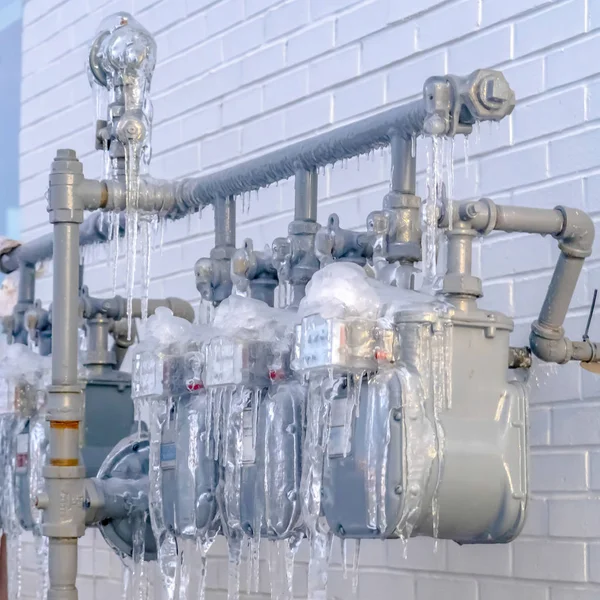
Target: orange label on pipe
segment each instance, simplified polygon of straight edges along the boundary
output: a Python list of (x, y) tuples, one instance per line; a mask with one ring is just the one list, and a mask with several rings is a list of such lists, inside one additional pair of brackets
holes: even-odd
[(62, 429), (77, 430), (79, 427), (79, 421), (50, 421), (50, 427), (53, 429)]
[(80, 465), (78, 459), (50, 459), (50, 463), (52, 466), (65, 467), (70, 467), (76, 466)]

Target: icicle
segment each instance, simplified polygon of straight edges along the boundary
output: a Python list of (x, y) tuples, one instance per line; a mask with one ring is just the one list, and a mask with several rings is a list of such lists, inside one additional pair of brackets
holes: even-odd
[(417, 137), (414, 133), (411, 137), (411, 156), (412, 158), (416, 158), (417, 144)]
[(241, 555), (241, 549), (242, 535), (237, 536), (233, 536), (228, 539), (228, 600), (239, 600), (240, 590), (240, 577)]
[(449, 148), (446, 157), (447, 184), (446, 195), (446, 207), (449, 225), (448, 226), (449, 230), (453, 230), (454, 208), (453, 204), (454, 196), (454, 148), (455, 140), (453, 136), (448, 140)]
[(340, 541), (340, 549), (341, 563), (343, 578), (345, 581), (348, 577), (347, 551), (347, 538), (341, 536)]
[(361, 550), (361, 540), (356, 538), (355, 542), (353, 558), (352, 565), (352, 587), (353, 595), (356, 597), (358, 593), (359, 581), (360, 552)]
[(464, 152), (465, 175), (468, 179), (469, 173), (469, 138), (468, 134), (463, 136)]

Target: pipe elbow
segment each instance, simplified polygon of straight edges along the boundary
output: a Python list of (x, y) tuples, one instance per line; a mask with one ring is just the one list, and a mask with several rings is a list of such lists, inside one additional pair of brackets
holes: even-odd
[(168, 297), (166, 300), (168, 308), (172, 311), (175, 316), (182, 318), (186, 320), (191, 323), (193, 323), (195, 319), (195, 315), (194, 310), (191, 304), (183, 299), (172, 297)]
[(554, 209), (561, 213), (563, 217), (564, 223), (562, 230), (555, 237), (560, 240), (559, 246), (561, 250), (565, 255), (576, 258), (586, 258), (591, 254), (595, 235), (595, 226), (590, 216), (586, 213), (580, 210), (562, 206), (558, 206)]
[(541, 324), (536, 320), (532, 325), (530, 337), (530, 347), (533, 354), (541, 360), (551, 363), (563, 364), (571, 360), (573, 353), (573, 346), (571, 341), (565, 337), (563, 328), (550, 328)]

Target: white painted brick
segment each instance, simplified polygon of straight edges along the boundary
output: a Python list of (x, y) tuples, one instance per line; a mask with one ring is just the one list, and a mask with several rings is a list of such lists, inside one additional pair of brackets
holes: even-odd
[(480, 302), (480, 305), (487, 310), (493, 310), (503, 312), (509, 316), (513, 316), (513, 285), (512, 281), (497, 281), (495, 282), (485, 282), (483, 285), (483, 297)]
[(374, 0), (359, 6), (354, 10), (339, 16), (336, 23), (336, 41), (337, 45), (342, 46), (365, 37), (384, 28), (387, 22), (387, 12), (388, 0)]
[(491, 243), (485, 243), (482, 247), (482, 269), (488, 278), (499, 277), (520, 272), (551, 266), (549, 247), (548, 241), (539, 237), (529, 236), (518, 236), (513, 238), (500, 237), (498, 241)]
[(157, 67), (167, 58), (180, 53), (188, 49), (198, 45), (198, 42), (206, 37), (207, 26), (205, 12), (192, 17), (187, 17), (184, 21), (168, 30), (165, 35), (165, 43), (166, 49), (163, 51), (163, 44), (157, 41), (157, 47), (161, 49), (158, 62)]
[(529, 412), (529, 442), (532, 447), (541, 446), (546, 446), (550, 444), (550, 420), (551, 414), (549, 409), (545, 408), (531, 408)]
[(562, 445), (600, 445), (600, 406), (569, 406), (567, 407), (556, 407), (553, 411), (553, 417), (552, 438), (553, 444)]
[(224, 99), (222, 106), (222, 122), (224, 127), (246, 120), (259, 114), (262, 112), (262, 89), (259, 85), (234, 95), (230, 95)]
[(443, 596), (459, 598), (462, 600), (476, 600), (477, 596), (477, 587), (475, 581), (459, 580), (455, 580), (447, 578), (417, 578), (417, 596), (418, 600), (436, 600)]
[[(463, 36), (474, 31), (478, 25), (478, 0), (464, 0), (429, 12), (418, 19), (416, 26), (416, 50), (424, 50), (439, 45)], [(444, 23), (444, 27), (439, 27), (438, 23)]]
[(231, 159), (239, 155), (241, 151), (241, 131), (238, 129), (234, 129), (209, 138), (202, 143), (201, 150), (201, 162), (204, 167), (221, 163)]
[(263, 94), (264, 110), (267, 111), (295, 101), (307, 95), (308, 91), (308, 67), (302, 67), (299, 69), (289, 71), (279, 77), (269, 79), (263, 86)]
[(232, 28), (226, 32), (222, 39), (223, 53), (223, 58), (227, 61), (242, 55), (259, 47), (265, 41), (265, 26), (264, 17), (261, 17), (243, 22), (239, 27)]
[(557, 131), (564, 131), (584, 122), (585, 91), (584, 87), (578, 87), (555, 95), (530, 102), (519, 106), (519, 110), (513, 116), (513, 126), (514, 142), (518, 143)]
[(556, 537), (565, 537), (585, 539), (597, 539), (600, 535), (600, 522), (597, 517), (600, 506), (600, 498), (588, 498), (566, 499), (558, 498), (549, 500), (550, 534)]
[(482, 581), (479, 585), (479, 599), (484, 600), (548, 600), (548, 586), (527, 584), (520, 582), (509, 583), (493, 581)]
[(585, 78), (597, 72), (590, 63), (589, 57), (597, 54), (600, 49), (600, 36), (594, 35), (582, 39), (553, 51), (546, 57), (546, 84), (548, 88), (552, 88)]
[(566, 587), (555, 587), (553, 586), (550, 591), (551, 595), (551, 600), (593, 600), (597, 597), (598, 593), (597, 589), (586, 589), (578, 587), (564, 588)]
[(281, 43), (272, 46), (266, 47), (253, 54), (246, 57), (242, 62), (243, 83), (246, 84), (266, 77), (284, 68), (285, 58), (285, 45)]
[[(597, 583), (600, 583), (600, 544), (596, 543), (588, 545), (588, 557), (589, 567), (590, 581)], [(597, 590), (594, 591), (597, 593)]]
[[(388, 174), (384, 173), (383, 162), (376, 154), (371, 161), (364, 157), (352, 159), (347, 161), (344, 166), (336, 165), (330, 172), (330, 195), (335, 196), (346, 194), (354, 190), (379, 184), (386, 181)], [(371, 210), (375, 209), (374, 205)]]
[(207, 35), (213, 35), (227, 29), (244, 20), (244, 0), (223, 0), (208, 10), (206, 15), (207, 21)]
[[(581, 395), (580, 370), (579, 366), (574, 363), (569, 364), (558, 370), (555, 365), (551, 365), (540, 363), (535, 366), (535, 370), (533, 374), (533, 382), (530, 394), (530, 404), (534, 404), (560, 402), (567, 400), (578, 400)], [(560, 445), (553, 437), (551, 443)], [(529, 323), (526, 328), (529, 330)]]
[(245, 125), (242, 134), (242, 151), (246, 153), (252, 152), (284, 140), (284, 113), (275, 113), (275, 114), (255, 120)]
[(533, 497), (531, 495), (528, 501), (525, 524), (522, 533), (523, 535), (541, 537), (547, 536), (549, 532), (548, 511), (548, 506), (547, 501), (543, 498)]
[(222, 108), (220, 104), (216, 103), (200, 109), (192, 113), (186, 114), (181, 121), (181, 141), (185, 142), (204, 137), (207, 135), (216, 131), (221, 127), (222, 117)]
[(426, 80), (430, 75), (443, 75), (445, 70), (445, 51), (440, 51), (400, 63), (397, 67), (392, 68), (387, 77), (387, 102), (393, 102), (407, 98), (417, 94), (421, 94)]
[(245, 7), (245, 11), (246, 17), (248, 17), (264, 11), (282, 3), (285, 0), (246, 0)]
[(404, 23), (393, 27), (389, 27), (384, 30), (366, 38), (362, 43), (362, 53), (361, 66), (362, 72), (366, 72), (377, 69), (392, 63), (409, 57), (415, 50), (414, 43), (414, 25), (411, 23)]
[(268, 11), (265, 17), (265, 35), (267, 40), (271, 40), (296, 30), (306, 25), (309, 21), (309, 0), (289, 0), (289, 1), (275, 8)]
[(311, 4), (310, 3), (311, 16), (313, 20), (317, 20), (321, 18), (336, 12), (339, 12), (359, 2), (361, 0), (328, 0), (326, 3), (321, 0), (310, 0)]
[(334, 121), (341, 121), (373, 110), (382, 106), (384, 102), (384, 80), (382, 75), (378, 75), (373, 77), (359, 80), (359, 81), (343, 87), (336, 89), (333, 95), (334, 109)]
[(285, 134), (287, 139), (308, 133), (325, 126), (330, 123), (331, 109), (331, 99), (329, 95), (321, 95), (298, 103), (286, 110), (285, 115)]
[(551, 581), (563, 581), (584, 582), (586, 577), (585, 560), (585, 544), (581, 542), (575, 542), (524, 540), (517, 540), (513, 542), (514, 560), (514, 574), (518, 577)]
[(286, 43), (286, 59), (288, 65), (294, 65), (325, 53), (334, 46), (334, 39), (335, 31), (334, 22), (326, 22), (313, 27), (309, 28), (289, 38)]
[(352, 46), (329, 55), (322, 59), (312, 62), (309, 67), (309, 92), (313, 93), (317, 92), (358, 76), (359, 72), (359, 60), (360, 50), (358, 46)]
[[(582, 491), (586, 489), (586, 457), (584, 452), (577, 452), (548, 454), (535, 452), (530, 455), (530, 480), (531, 488), (534, 493), (556, 491)], [(552, 505), (550, 505), (550, 526), (551, 534), (553, 529)]]
[(456, 44), (452, 44), (448, 50), (448, 72), (457, 75), (466, 75), (485, 64), (487, 68), (492, 68), (510, 59), (511, 55), (511, 27), (507, 26), (497, 28), (469, 38)]
[(480, 575), (502, 576), (509, 577), (511, 574), (511, 549), (510, 545), (499, 544), (497, 545), (489, 545), (482, 547), (475, 545), (461, 545), (450, 543), (447, 547), (447, 552), (448, 570), (452, 572), (465, 574)]
[(483, 193), (493, 193), (519, 186), (542, 181), (546, 178), (546, 145), (539, 145), (492, 156), (482, 160), (480, 166), (480, 179)]
[(359, 574), (359, 597), (366, 598), (375, 596), (381, 600), (393, 600), (397, 598), (402, 598), (402, 600), (416, 600), (415, 591), (415, 583), (413, 577), (409, 575), (393, 573), (374, 573), (364, 572)]
[(390, 0), (389, 5), (388, 20), (391, 22), (405, 20), (414, 15), (427, 11), (443, 3), (443, 0), (421, 0), (417, 3), (405, 2), (397, 2), (394, 0)]
[(494, 0), (482, 0), (482, 15), (481, 22), (483, 26), (488, 26), (494, 23), (517, 16), (518, 14), (527, 12), (531, 9), (550, 4), (553, 0), (508, 0), (501, 2)]
[(515, 58), (558, 43), (584, 32), (585, 28), (585, 0), (571, 0), (568, 2), (559, 4), (555, 6), (550, 6), (546, 9), (516, 22), (515, 27), (514, 40)]
[[(531, 189), (516, 190), (513, 197), (513, 204), (538, 208), (543, 208), (554, 207), (562, 204), (577, 208), (584, 209), (585, 205), (584, 200), (583, 180), (579, 178), (563, 182), (552, 182), (547, 185), (537, 186)], [(597, 186), (600, 192), (600, 178), (591, 177), (587, 179), (588, 192)]]

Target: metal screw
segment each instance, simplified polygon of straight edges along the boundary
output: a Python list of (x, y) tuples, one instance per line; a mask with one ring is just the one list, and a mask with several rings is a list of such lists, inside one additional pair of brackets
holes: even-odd
[(346, 534), (345, 530), (342, 525), (339, 525), (338, 528), (338, 533), (340, 537), (344, 537)]
[(398, 422), (401, 421), (402, 417), (402, 414), (400, 409), (395, 409), (393, 412), (393, 419)]
[(132, 445), (132, 452), (138, 452), (139, 448), (139, 442), (138, 444), (137, 442)]
[(87, 497), (83, 502), (83, 508), (85, 509), (89, 509), (91, 505), (90, 501)]
[(402, 495), (403, 491), (403, 486), (399, 484), (400, 485), (395, 486), (394, 491), (396, 495)]

